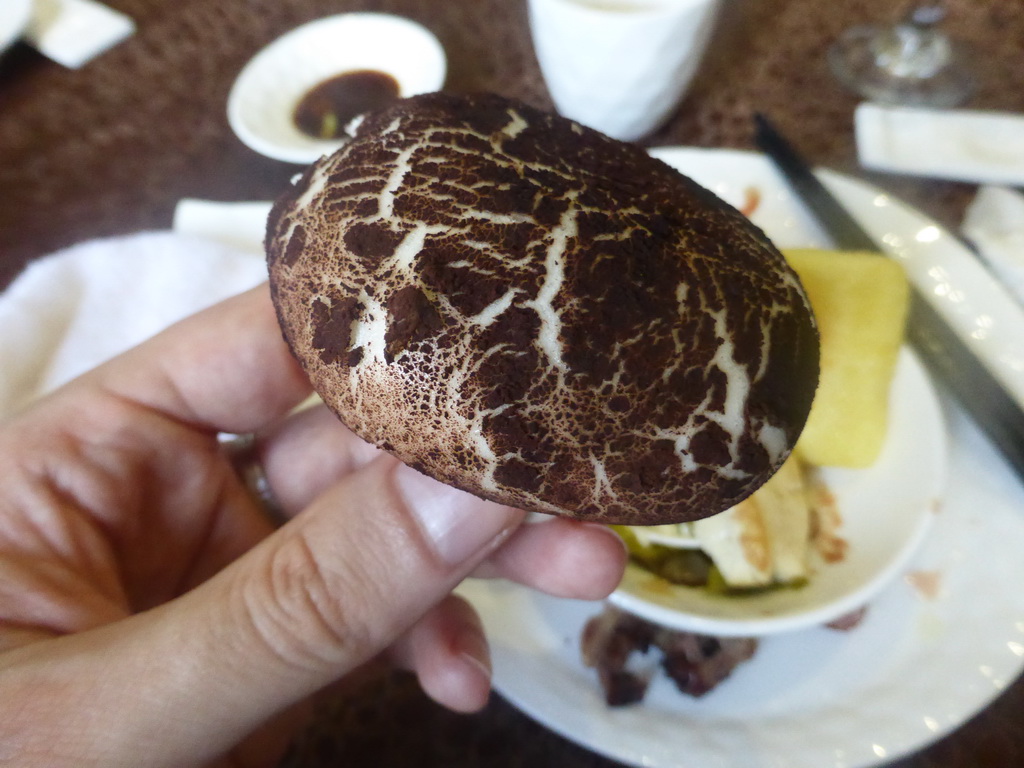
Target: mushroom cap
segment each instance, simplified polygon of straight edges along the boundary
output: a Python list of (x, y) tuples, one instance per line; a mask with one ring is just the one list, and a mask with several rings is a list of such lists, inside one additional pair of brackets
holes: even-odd
[(729, 508), (763, 484), (788, 456), (809, 412), (818, 377), (818, 336), (809, 304), (796, 275), (760, 230), (733, 208), (638, 147), (617, 141), (570, 121), (497, 96), (428, 94), (404, 100), (362, 119), (343, 148), (312, 165), (273, 207), (266, 241), (272, 294), (285, 338), (324, 401), (352, 431), (428, 475), (488, 499), (528, 510), (631, 525), (679, 522), (702, 518)]

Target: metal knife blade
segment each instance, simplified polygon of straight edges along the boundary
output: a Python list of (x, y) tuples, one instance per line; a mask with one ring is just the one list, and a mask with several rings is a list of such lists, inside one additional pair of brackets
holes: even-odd
[[(907, 338), (936, 380), (946, 388), (987, 435), (1020, 477), (1024, 480), (1024, 410), (976, 356), (915, 286), (912, 290), (907, 323)], [(763, 114), (755, 114), (755, 140), (760, 149), (770, 158), (799, 198), (840, 249), (882, 252), (880, 247), (815, 175), (810, 166)]]

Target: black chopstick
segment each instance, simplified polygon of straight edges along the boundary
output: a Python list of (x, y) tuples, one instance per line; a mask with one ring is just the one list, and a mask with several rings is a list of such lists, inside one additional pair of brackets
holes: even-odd
[[(958, 401), (999, 450), (1020, 478), (1024, 480), (1024, 411), (915, 286), (912, 291), (907, 323), (907, 338), (932, 374)], [(763, 114), (755, 114), (755, 141), (781, 172), (795, 193), (830, 236), (838, 249), (882, 252), (878, 245), (814, 174), (809, 165)]]

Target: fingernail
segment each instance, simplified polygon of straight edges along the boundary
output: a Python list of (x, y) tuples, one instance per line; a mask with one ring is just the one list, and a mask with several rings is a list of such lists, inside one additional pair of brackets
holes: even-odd
[(485, 681), (490, 681), (492, 674), (490, 648), (483, 627), (477, 619), (473, 624), (464, 628), (458, 637), (459, 656), (478, 672)]
[(409, 510), (417, 520), (425, 536), (441, 559), (451, 565), (462, 563), (506, 533), (522, 519), (523, 512), (481, 499), (432, 479), (405, 465), (399, 465), (395, 470), (395, 483)]

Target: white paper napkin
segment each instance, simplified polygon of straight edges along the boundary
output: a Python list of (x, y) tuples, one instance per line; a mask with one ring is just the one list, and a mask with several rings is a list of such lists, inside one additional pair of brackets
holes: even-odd
[(128, 16), (94, 0), (35, 0), (33, 14), (25, 33), (26, 40), (44, 55), (69, 68), (78, 68), (134, 33), (135, 29), (134, 21)]
[(1010, 113), (961, 110), (943, 110), (864, 103), (858, 106), (855, 115), (855, 134), (860, 163), (867, 168), (905, 174), (981, 183), (1024, 185), (1024, 115)]
[(998, 186), (982, 186), (967, 210), (961, 228), (962, 233), (975, 247), (994, 273), (1020, 302), (1024, 304), (1024, 194), (1015, 190)]
[(84, 243), (35, 262), (0, 295), (0, 417), (18, 409), (31, 400), (147, 338), (176, 321), (222, 299), (252, 287), (266, 279), (266, 264), (260, 255), (201, 238), (169, 232), (151, 232)]
[(185, 198), (177, 204), (174, 214), (173, 225), (174, 231), (203, 238), (245, 251), (262, 254), (264, 233), (271, 206), (270, 202), (224, 202)]
[(5, 50), (16, 41), (21, 38), (32, 16), (33, 6), (33, 0), (1, 0), (0, 5), (0, 53)]

